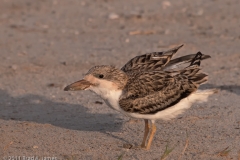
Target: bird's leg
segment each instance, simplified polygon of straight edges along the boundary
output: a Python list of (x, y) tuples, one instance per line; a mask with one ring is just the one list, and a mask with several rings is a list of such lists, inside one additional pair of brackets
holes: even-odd
[(154, 122), (155, 121), (152, 121), (151, 130), (148, 142), (146, 148), (146, 150), (149, 150), (152, 142), (153, 140), (154, 135), (156, 131), (156, 126)]
[(145, 125), (145, 130), (143, 140), (141, 146), (143, 148), (147, 147), (145, 145), (145, 144), (149, 131), (150, 126), (149, 125), (148, 120), (144, 119)]

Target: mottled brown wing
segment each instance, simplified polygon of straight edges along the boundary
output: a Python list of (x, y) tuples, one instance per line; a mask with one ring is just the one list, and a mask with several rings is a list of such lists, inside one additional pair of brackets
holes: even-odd
[(158, 52), (148, 53), (143, 55), (137, 56), (126, 63), (121, 69), (122, 70), (125, 72), (127, 72), (137, 70), (145, 71), (146, 70), (153, 70), (160, 69), (166, 65), (171, 59), (173, 56), (183, 45), (181, 45), (179, 46), (174, 48), (167, 51), (162, 52)]
[(201, 58), (201, 55), (197, 54), (192, 62), (190, 66), (180, 71), (155, 71), (140, 73), (136, 73), (134, 77), (130, 79), (125, 89), (123, 94), (120, 98), (119, 104), (122, 109), (127, 112), (131, 112), (143, 114), (153, 114), (159, 111), (163, 110), (176, 104), (182, 99), (188, 97), (192, 93), (196, 91), (200, 84), (204, 83), (207, 79), (207, 75), (201, 72), (199, 67)]

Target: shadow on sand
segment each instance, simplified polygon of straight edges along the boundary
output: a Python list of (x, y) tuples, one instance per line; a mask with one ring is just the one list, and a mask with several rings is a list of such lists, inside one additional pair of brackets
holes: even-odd
[(205, 84), (201, 86), (201, 89), (210, 89), (215, 88), (220, 90), (224, 90), (235, 94), (240, 95), (240, 86), (236, 85), (221, 85), (217, 86), (219, 85), (209, 84)]
[(95, 114), (87, 112), (89, 109), (80, 105), (65, 103), (58, 102), (54, 102), (44, 97), (36, 95), (26, 95), (18, 97), (13, 97), (9, 95), (6, 91), (0, 89), (0, 119), (8, 120), (27, 121), (35, 122), (44, 124), (46, 123), (54, 125), (60, 127), (68, 129), (86, 131), (97, 131), (105, 133), (108, 131), (111, 132), (116, 132), (120, 130), (123, 122), (122, 120), (118, 118), (113, 114), (101, 114), (97, 113)]

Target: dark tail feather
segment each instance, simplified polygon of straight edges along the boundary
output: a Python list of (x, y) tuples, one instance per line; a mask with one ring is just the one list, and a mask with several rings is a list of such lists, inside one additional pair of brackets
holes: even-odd
[(185, 74), (188, 73), (189, 80), (190, 80), (194, 83), (198, 85), (205, 83), (208, 79), (208, 75), (205, 73), (201, 72), (201, 69), (198, 67), (200, 66), (203, 55), (201, 52), (198, 52), (192, 60), (190, 65), (186, 68), (185, 73)]
[(184, 68), (184, 65), (183, 64), (191, 63), (190, 67), (192, 65), (194, 65), (194, 60), (195, 62), (197, 61), (204, 60), (210, 58), (211, 58), (211, 56), (202, 54), (203, 53), (199, 52), (196, 54), (192, 54), (180, 57), (172, 60), (168, 63), (166, 65), (164, 68), (164, 70), (172, 69), (176, 68), (181, 65), (183, 65)]
[[(192, 62), (193, 58), (197, 55), (195, 54), (192, 54), (184, 56), (171, 60), (165, 67), (165, 68), (169, 68), (170, 67), (175, 66), (175, 67), (179, 65)], [(204, 55), (204, 53), (201, 58), (201, 60), (204, 60), (210, 58), (212, 57), (208, 55)]]
[(191, 77), (190, 76), (190, 80), (199, 85), (205, 83), (208, 79), (208, 75), (204, 73), (197, 73), (197, 74)]

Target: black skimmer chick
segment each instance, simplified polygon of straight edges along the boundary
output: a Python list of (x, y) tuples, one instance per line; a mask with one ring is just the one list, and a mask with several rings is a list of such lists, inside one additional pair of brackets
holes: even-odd
[[(185, 110), (191, 107), (192, 103), (206, 101), (208, 96), (216, 92), (216, 89), (208, 90), (198, 90), (200, 85), (207, 81), (208, 75), (202, 72), (200, 66), (200, 61), (211, 57), (207, 55), (203, 55), (201, 52), (184, 56), (171, 60), (171, 59), (182, 45), (167, 51), (150, 53), (138, 56), (132, 59), (120, 69), (113, 66), (106, 65), (96, 66), (90, 69), (86, 74), (83, 79), (67, 86), (64, 91), (91, 90), (100, 96), (106, 103), (110, 107), (130, 117), (141, 119), (145, 120), (145, 130), (143, 140), (141, 144), (141, 147), (149, 150), (156, 130), (155, 121), (159, 119), (168, 120), (173, 118), (180, 114)], [(187, 64), (187, 67), (180, 69), (183, 64)]]

